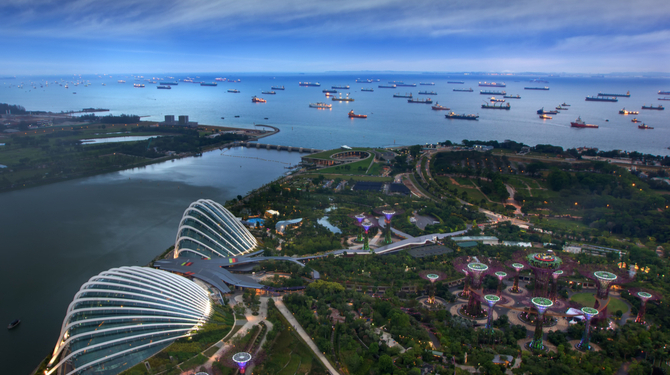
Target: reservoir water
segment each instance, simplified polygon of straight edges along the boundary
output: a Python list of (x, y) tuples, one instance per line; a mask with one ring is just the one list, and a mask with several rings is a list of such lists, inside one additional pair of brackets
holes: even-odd
[(0, 267), (0, 322), (7, 324), (19, 317), (23, 322), (13, 330), (0, 329), (0, 359), (3, 374), (29, 374), (53, 348), (68, 305), (82, 284), (101, 271), (120, 266), (144, 265), (174, 243), (177, 227), (183, 213), (190, 203), (200, 198), (210, 198), (222, 203), (238, 195), (242, 195), (279, 177), (287, 171), (283, 168), (299, 161), (299, 153), (272, 150), (237, 148), (228, 150), (207, 152), (202, 157), (182, 159), (130, 170), (0, 194), (0, 234), (3, 258)]

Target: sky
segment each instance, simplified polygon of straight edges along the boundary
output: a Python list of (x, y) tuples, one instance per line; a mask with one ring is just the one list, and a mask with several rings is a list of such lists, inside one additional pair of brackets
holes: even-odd
[(0, 5), (0, 49), (0, 75), (196, 72), (309, 72), (373, 70), (422, 71), (601, 73), (624, 72), (670, 72), (670, 0), (513, 0), (505, 1), (485, 0), (337, 0), (1, 0)]

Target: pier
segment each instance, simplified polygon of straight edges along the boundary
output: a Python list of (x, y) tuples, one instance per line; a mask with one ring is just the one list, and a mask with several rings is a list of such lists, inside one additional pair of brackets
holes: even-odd
[(280, 145), (264, 144), (246, 141), (242, 141), (240, 142), (236, 142), (235, 145), (249, 148), (266, 149), (270, 150), (287, 151), (291, 152), (294, 151), (301, 153), (307, 153), (311, 154), (314, 153), (323, 152), (324, 150), (312, 148), (300, 147), (288, 146)]

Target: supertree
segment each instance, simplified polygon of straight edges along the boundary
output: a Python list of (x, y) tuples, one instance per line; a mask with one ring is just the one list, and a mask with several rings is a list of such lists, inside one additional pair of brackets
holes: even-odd
[(429, 304), (435, 304), (435, 282), (443, 280), (446, 278), (446, 274), (442, 272), (438, 271), (430, 270), (425, 270), (420, 272), (419, 271), (419, 276), (423, 279), (430, 281), (431, 284), (429, 292), (429, 301), (428, 299)]
[(575, 347), (580, 350), (586, 351), (591, 349), (590, 343), (590, 331), (591, 321), (593, 317), (599, 314), (599, 311), (594, 308), (589, 307), (585, 307), (581, 309), (583, 314), (586, 321), (585, 326), (584, 332), (581, 341)]
[(656, 300), (660, 299), (660, 295), (656, 292), (649, 290), (637, 288), (634, 288), (629, 291), (631, 295), (641, 300), (641, 304), (639, 309), (638, 314), (635, 320), (636, 323), (645, 324), (645, 315), (647, 302), (650, 300)]
[(530, 342), (529, 347), (536, 350), (542, 350), (545, 348), (543, 344), (543, 332), (544, 314), (546, 310), (553, 306), (553, 302), (547, 298), (539, 297), (533, 297), (531, 301), (538, 313), (535, 322), (535, 330), (533, 340)]
[(238, 352), (232, 356), (232, 359), (237, 365), (241, 374), (245, 373), (246, 366), (251, 360), (252, 359), (252, 355), (246, 352)]
[(518, 285), (519, 284), (520, 272), (525, 268), (524, 264), (516, 262), (511, 262), (507, 265), (510, 267), (515, 270), (515, 275), (513, 287), (510, 290), (511, 293), (520, 293)]
[(548, 290), (552, 273), (560, 268), (570, 268), (573, 262), (568, 259), (563, 259), (551, 253), (529, 253), (522, 251), (515, 253), (516, 262), (528, 267), (533, 271), (535, 278), (535, 283), (533, 293), (534, 296), (547, 298), (549, 295)]
[(482, 296), (485, 302), (485, 303), (489, 306), (486, 327), (485, 325), (485, 330), (492, 331), (492, 325), (493, 309), (496, 304), (502, 300), (499, 296), (489, 294), (489, 295)]
[(498, 297), (501, 297), (502, 290), (503, 284), (503, 280), (507, 275), (507, 273), (503, 271), (498, 271), (496, 272), (495, 273), (496, 278), (497, 277), (499, 281), (497, 289), (496, 294)]
[(562, 270), (556, 270), (551, 274), (553, 281), (552, 290), (550, 294), (550, 299), (554, 302), (556, 302), (557, 298), (557, 287), (558, 283), (557, 279), (566, 273)]
[(385, 217), (384, 238), (384, 242), (387, 244), (393, 243), (392, 242), (391, 221), (394, 216), (398, 214), (402, 214), (404, 211), (399, 209), (393, 208), (386, 206), (382, 207), (379, 207), (374, 210), (375, 213), (383, 215)]
[[(362, 222), (366, 219), (366, 215), (361, 213), (361, 214), (354, 215), (354, 218), (357, 220), (358, 226), (362, 226)], [(363, 232), (361, 229), (357, 237), (357, 241), (362, 242), (363, 240)]]
[(598, 286), (594, 308), (600, 310), (600, 312), (595, 320), (602, 321), (607, 319), (607, 310), (598, 308), (609, 298), (609, 290), (612, 285), (619, 285), (629, 283), (634, 277), (634, 273), (622, 272), (618, 272), (610, 267), (599, 265), (587, 264), (589, 265), (580, 265), (577, 270), (585, 277), (595, 281)]
[[(363, 250), (365, 250), (370, 251), (369, 242), (368, 232), (370, 228), (374, 226), (374, 222), (370, 220), (366, 217), (364, 215), (361, 216), (364, 216), (357, 224), (359, 226), (363, 228), (365, 232), (364, 236), (363, 237)], [(357, 221), (359, 220), (358, 214), (356, 217)]]
[[(495, 273), (503, 267), (495, 260), (489, 258), (481, 262), (475, 257), (460, 257), (453, 260), (453, 263), (456, 269), (467, 270), (467, 274), (470, 279), (469, 289), (473, 290), (477, 290), (481, 289), (481, 284), (483, 277), (487, 274)], [(474, 317), (482, 315), (481, 302), (475, 293), (469, 293), (468, 305), (465, 311), (468, 315)]]

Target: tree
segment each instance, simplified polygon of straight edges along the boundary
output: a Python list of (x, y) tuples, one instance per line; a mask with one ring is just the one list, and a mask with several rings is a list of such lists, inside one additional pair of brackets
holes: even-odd
[(379, 369), (381, 374), (391, 374), (393, 371), (393, 362), (390, 356), (386, 354), (383, 355), (379, 357), (378, 366)]

